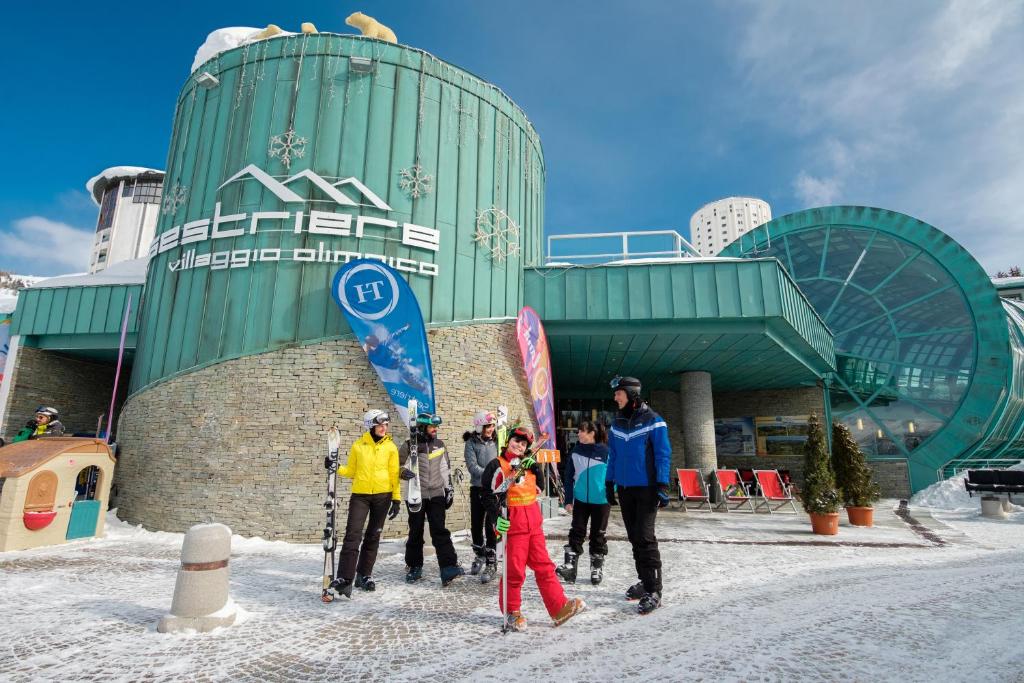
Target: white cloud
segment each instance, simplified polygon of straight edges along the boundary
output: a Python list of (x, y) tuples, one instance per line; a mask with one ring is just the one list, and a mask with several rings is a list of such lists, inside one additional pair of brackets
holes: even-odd
[(825, 206), (835, 204), (840, 194), (840, 181), (835, 178), (818, 178), (801, 171), (793, 183), (794, 191), (801, 202), (808, 206)]
[(39, 216), (30, 216), (13, 221), (11, 229), (3, 233), (5, 259), (13, 263), (21, 263), (14, 269), (21, 274), (54, 274), (85, 271), (88, 267), (94, 235), (92, 231), (78, 229), (68, 224)]
[(1024, 180), (1024, 3), (1020, 0), (915, 0), (897, 3), (750, 3), (745, 43), (737, 58), (747, 82), (768, 104), (760, 109), (781, 134), (792, 138), (798, 170), (791, 183), (793, 196), (804, 206), (841, 202), (874, 205), (909, 213), (944, 230), (968, 248), (988, 270), (1005, 269), (1007, 256), (1007, 239), (1024, 237), (1024, 217), (1019, 209)]

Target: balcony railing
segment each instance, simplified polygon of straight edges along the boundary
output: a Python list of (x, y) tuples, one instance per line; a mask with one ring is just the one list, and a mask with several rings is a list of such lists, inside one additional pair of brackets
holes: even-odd
[[(700, 257), (699, 253), (684, 237), (674, 230), (652, 230), (650, 231), (633, 231), (552, 235), (547, 238), (546, 264), (561, 263), (592, 264), (643, 259), (663, 259)], [(591, 249), (574, 253), (555, 253), (556, 245), (564, 245), (568, 242), (584, 240)], [(642, 240), (645, 244), (639, 245)]]

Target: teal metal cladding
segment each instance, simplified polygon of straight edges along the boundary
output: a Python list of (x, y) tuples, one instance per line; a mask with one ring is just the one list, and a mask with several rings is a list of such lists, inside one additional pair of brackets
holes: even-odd
[(529, 269), (525, 275), (526, 301), (543, 319), (556, 372), (556, 388), (562, 396), (603, 394), (614, 374), (641, 376), (648, 387), (678, 389), (677, 373), (687, 370), (711, 371), (715, 390), (743, 390), (811, 384), (836, 368), (832, 335), (805, 297), (776, 259), (673, 263)]
[(142, 285), (107, 285), (86, 287), (31, 288), (21, 291), (12, 323), (12, 335), (22, 335), (30, 345), (58, 349), (106, 349), (118, 347), (127, 298), (131, 297), (132, 307), (128, 321), (128, 347), (133, 346), (138, 324), (139, 304), (143, 289)]
[[(377, 256), (405, 269), (429, 325), (515, 316), (522, 302), (522, 266), (540, 262), (545, 171), (539, 138), (522, 111), (497, 88), (422, 51), (354, 36), (322, 34), (276, 38), (229, 51), (202, 65), (183, 87), (177, 105), (165, 179), (164, 201), (148, 275), (132, 384), (133, 392), (172, 374), (227, 359), (349, 333), (329, 293), (331, 277), (343, 260), (356, 254)], [(219, 79), (219, 86), (208, 89), (198, 86), (195, 76), (205, 71)], [(408, 185), (417, 170), (420, 183)]]
[(875, 208), (841, 206), (807, 210), (778, 218), (746, 234), (723, 250), (721, 256), (776, 257), (785, 266), (835, 336), (837, 367), (830, 393), (833, 417), (847, 424), (869, 457), (907, 459), (913, 491), (935, 482), (950, 459), (968, 457), (987, 442), (1007, 444), (1019, 435), (1020, 374), (1011, 351), (1010, 326), (993, 284), (972, 256), (957, 242), (934, 227), (903, 214)]

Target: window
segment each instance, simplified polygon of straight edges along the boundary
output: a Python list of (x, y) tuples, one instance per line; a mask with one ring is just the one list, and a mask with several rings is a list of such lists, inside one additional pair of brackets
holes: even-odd
[(135, 184), (134, 179), (130, 180), (126, 179), (123, 183), (121, 195), (123, 197), (128, 197), (132, 196)]
[(116, 206), (118, 190), (117, 186), (111, 187), (108, 186), (105, 190), (101, 203), (96, 232), (98, 232), (111, 227)]
[(107, 252), (105, 251), (100, 251), (97, 257), (97, 263), (102, 262), (106, 260)]
[(135, 184), (133, 202), (140, 203), (159, 204), (161, 200), (162, 182), (158, 181), (154, 182), (150, 181), (140, 181)]

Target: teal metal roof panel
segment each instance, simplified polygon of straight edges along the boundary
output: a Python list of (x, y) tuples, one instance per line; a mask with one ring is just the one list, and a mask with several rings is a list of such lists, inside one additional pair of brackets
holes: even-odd
[[(129, 295), (133, 301), (128, 323), (128, 333), (134, 336), (138, 327), (138, 312), (143, 289), (143, 285), (104, 285), (87, 287), (29, 288), (21, 291), (13, 318), (11, 335), (38, 338), (52, 336), (61, 338), (62, 344), (69, 343), (75, 335), (97, 335), (120, 334), (126, 304)], [(83, 339), (83, 343), (88, 343), (88, 348), (94, 348), (94, 342)]]

